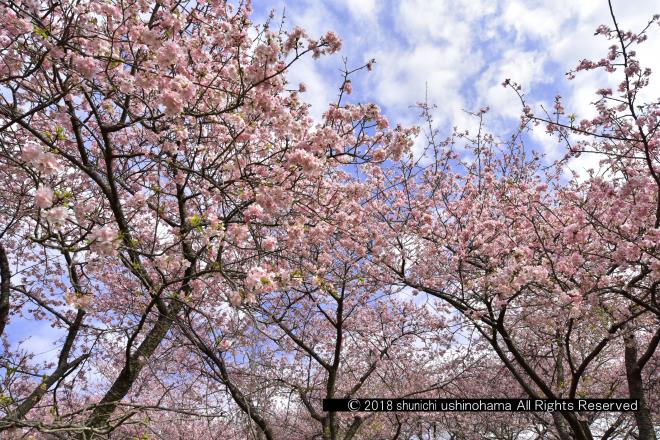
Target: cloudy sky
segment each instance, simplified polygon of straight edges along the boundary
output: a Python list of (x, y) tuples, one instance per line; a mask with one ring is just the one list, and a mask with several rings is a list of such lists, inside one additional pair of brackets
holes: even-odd
[[(306, 100), (313, 104), (314, 114), (319, 115), (336, 95), (341, 82), (342, 57), (347, 57), (349, 66), (358, 66), (372, 58), (376, 59), (375, 71), (359, 73), (352, 81), (354, 92), (351, 99), (357, 102), (373, 102), (379, 105), (391, 121), (406, 124), (418, 123), (418, 111), (410, 107), (424, 98), (427, 86), (429, 103), (438, 106), (435, 116), (439, 126), (449, 134), (451, 127), (470, 128), (475, 121), (463, 111), (475, 111), (484, 105), (491, 108), (488, 118), (489, 129), (503, 136), (515, 129), (521, 106), (513, 92), (500, 86), (507, 77), (521, 84), (533, 103), (550, 106), (558, 93), (565, 98), (567, 113), (575, 113), (580, 119), (594, 113), (589, 104), (595, 100), (594, 91), (608, 84), (608, 78), (600, 72), (581, 73), (574, 81), (567, 81), (565, 73), (576, 66), (582, 58), (604, 58), (610, 42), (601, 36), (593, 36), (599, 24), (612, 24), (607, 0), (562, 0), (544, 1), (522, 0), (411, 0), (396, 1), (364, 0), (256, 0), (253, 4), (255, 22), (261, 21), (274, 9), (277, 22), (285, 11), (286, 27), (301, 26), (314, 36), (319, 36), (328, 30), (335, 30), (343, 40), (343, 49), (340, 54), (320, 60), (307, 59), (298, 65), (289, 76), (293, 84), (303, 81), (307, 86)], [(621, 28), (639, 31), (660, 8), (655, 0), (614, 0), (613, 6)], [(660, 58), (651, 54), (660, 47), (660, 27), (655, 26), (646, 42), (637, 51), (644, 66), (660, 72)], [(561, 154), (556, 142), (539, 130), (534, 138), (551, 158)], [(649, 99), (660, 97), (660, 79), (653, 78), (647, 92)]]

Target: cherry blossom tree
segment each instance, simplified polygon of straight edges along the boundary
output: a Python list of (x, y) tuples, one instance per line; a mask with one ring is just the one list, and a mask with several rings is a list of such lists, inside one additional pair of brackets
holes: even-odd
[[(559, 97), (553, 111), (536, 116), (518, 84), (506, 79), (504, 85), (519, 94), (524, 110), (520, 130), (505, 142), (498, 142), (480, 126), (478, 133), (458, 132), (445, 141), (440, 141), (429, 118), (427, 162), (411, 160), (372, 177), (374, 200), (371, 204), (372, 216), (383, 225), (377, 233), (365, 236), (380, 278), (426, 292), (453, 306), (479, 332), (528, 396), (548, 398), (605, 397), (628, 397), (641, 400), (641, 409), (634, 414), (638, 438), (655, 439), (657, 412), (657, 349), (660, 339), (657, 310), (658, 262), (657, 248), (660, 199), (658, 195), (658, 103), (638, 104), (636, 98), (647, 84), (650, 70), (641, 68), (632, 48), (645, 40), (647, 30), (659, 22), (656, 15), (640, 33), (621, 32), (613, 12), (614, 30), (602, 25), (597, 32), (614, 41), (606, 60), (581, 62), (577, 70), (602, 68), (622, 78), (615, 98), (610, 89), (599, 89), (598, 118), (576, 122), (576, 115), (566, 115)], [(568, 156), (549, 167), (524, 143), (527, 129), (542, 123), (568, 147)], [(565, 411), (554, 414), (554, 437), (591, 439), (602, 422), (588, 415)], [(601, 156), (600, 171), (592, 171), (585, 177), (564, 177), (573, 157), (587, 152)], [(610, 436), (625, 423), (619, 418), (604, 430)], [(422, 103), (423, 116), (430, 118), (430, 108)], [(475, 115), (482, 123), (487, 109)]]
[[(22, 317), (48, 322), (63, 335), (57, 361), (38, 364), (29, 352), (5, 350), (1, 429), (27, 428), (50, 433), (71, 432), (86, 438), (104, 436), (148, 410), (166, 408), (169, 401), (183, 414), (198, 412), (187, 402), (192, 394), (161, 381), (174, 365), (192, 356), (177, 347), (176, 328), (183, 321), (200, 319), (209, 311), (251, 302), (261, 289), (281, 289), (298, 281), (285, 260), (268, 267), (262, 258), (278, 246), (277, 233), (287, 238), (306, 233), (305, 224), (313, 214), (318, 188), (341, 184), (332, 170), (347, 164), (397, 157), (409, 144), (406, 130), (390, 130), (375, 106), (331, 106), (322, 123), (315, 125), (297, 91), (287, 88), (284, 72), (303, 55), (317, 57), (338, 51), (341, 43), (332, 31), (315, 40), (298, 28), (286, 34), (249, 22), (250, 4), (219, 2), (51, 2), (2, 2), (1, 124), (3, 181), (12, 182), (3, 196), (1, 249), (2, 289), (0, 316), (3, 332)], [(189, 377), (183, 386), (200, 387)], [(209, 417), (208, 408), (203, 408), (198, 417)], [(203, 311), (192, 307), (203, 302)]]
[[(345, 67), (337, 98), (316, 121), (310, 115), (302, 84), (291, 87), (285, 75), (301, 58), (335, 54), (342, 46), (335, 33), (311, 37), (303, 29), (252, 23), (250, 2), (145, 0), (72, 2), (0, 0), (0, 308), (0, 367), (0, 435), (9, 438), (308, 438), (335, 439), (624, 438), (655, 439), (660, 406), (658, 301), (660, 217), (658, 103), (640, 104), (637, 99), (650, 79), (633, 52), (658, 22), (657, 15), (641, 33), (622, 32), (612, 12), (613, 26), (597, 29), (614, 43), (605, 60), (581, 62), (576, 71), (601, 68), (622, 78), (617, 92), (599, 88), (598, 117), (587, 121), (567, 114), (559, 97), (552, 111), (534, 110), (518, 84), (506, 79), (524, 108), (519, 129), (503, 143), (486, 132), (486, 109), (474, 115), (481, 122), (477, 133), (457, 131), (444, 141), (433, 126), (431, 106), (421, 104), (429, 147), (420, 158), (409, 153), (418, 128), (391, 127), (376, 105), (346, 102), (353, 92), (352, 74), (373, 68), (373, 60), (355, 69)], [(354, 397), (536, 397), (540, 398), (623, 397), (639, 399), (642, 409), (632, 415), (559, 411), (549, 414), (323, 413), (321, 399)], [(548, 167), (527, 143), (527, 132), (543, 126), (567, 147), (567, 156)], [(55, 353), (46, 357), (11, 334), (29, 325), (59, 336)], [(583, 176), (565, 176), (573, 158), (586, 153), (601, 156), (600, 169)]]
[[(309, 225), (309, 229), (322, 228), (335, 230), (333, 239), (327, 240), (322, 232), (315, 238), (308, 237), (300, 244), (310, 249), (306, 252), (297, 252), (299, 285), (288, 290), (259, 295), (256, 300), (240, 307), (242, 327), (218, 335), (218, 324), (203, 327), (190, 322), (188, 331), (214, 371), (210, 375), (230, 388), (239, 406), (247, 393), (260, 407), (250, 408), (249, 414), (264, 432), (266, 438), (278, 438), (293, 434), (302, 438), (340, 439), (391, 437), (398, 431), (405, 431), (416, 416), (403, 414), (394, 420), (389, 414), (340, 414), (322, 411), (321, 399), (381, 396), (414, 397), (425, 395), (441, 389), (447, 381), (443, 376), (443, 354), (451, 344), (452, 338), (443, 320), (446, 310), (430, 310), (427, 303), (401, 298), (401, 292), (388, 292), (387, 287), (375, 284), (362, 276), (363, 250), (342, 248), (348, 224), (359, 221), (359, 216), (352, 217), (350, 208), (335, 222), (320, 221)], [(347, 206), (346, 201), (334, 197), (332, 204)]]

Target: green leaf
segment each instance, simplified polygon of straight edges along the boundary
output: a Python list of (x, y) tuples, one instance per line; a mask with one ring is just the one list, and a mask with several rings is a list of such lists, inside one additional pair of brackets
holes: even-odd
[(36, 26), (34, 26), (33, 31), (36, 34), (44, 39), (46, 39), (49, 37), (49, 33), (47, 29)]
[(196, 228), (198, 228), (202, 226), (203, 219), (198, 215), (196, 213), (195, 215), (189, 218), (188, 221), (191, 227)]

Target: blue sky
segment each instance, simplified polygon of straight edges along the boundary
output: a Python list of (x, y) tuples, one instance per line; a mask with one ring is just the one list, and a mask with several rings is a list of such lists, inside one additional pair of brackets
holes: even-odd
[[(549, 107), (557, 94), (564, 96), (567, 113), (576, 113), (578, 120), (594, 113), (589, 103), (595, 100), (595, 91), (607, 84), (608, 78), (600, 72), (581, 73), (574, 81), (568, 81), (563, 74), (576, 66), (582, 58), (605, 58), (610, 41), (593, 33), (599, 24), (611, 24), (607, 0), (564, 0), (542, 1), (516, 0), (412, 0), (393, 1), (365, 0), (256, 0), (253, 4), (255, 22), (262, 22), (270, 10), (275, 10), (277, 21), (286, 10), (286, 27), (302, 26), (313, 36), (319, 36), (329, 29), (337, 32), (344, 42), (340, 54), (318, 60), (306, 59), (295, 67), (289, 76), (291, 83), (305, 82), (308, 90), (304, 98), (313, 105), (313, 114), (318, 116), (335, 97), (341, 82), (342, 57), (346, 57), (350, 66), (357, 66), (372, 58), (377, 60), (372, 73), (362, 72), (354, 77), (352, 101), (377, 103), (393, 123), (416, 124), (418, 111), (410, 107), (423, 99), (427, 85), (430, 104), (438, 105), (435, 115), (439, 127), (449, 135), (451, 127), (470, 128), (477, 122), (462, 110), (476, 111), (483, 106), (491, 107), (487, 124), (493, 132), (503, 136), (515, 129), (521, 105), (512, 91), (500, 85), (507, 77), (521, 84), (533, 103)], [(640, 30), (660, 8), (656, 1), (642, 0), (626, 1), (614, 0), (614, 9), (622, 29)], [(660, 74), (660, 59), (652, 53), (660, 47), (660, 29), (655, 25), (646, 42), (637, 49), (643, 65)], [(555, 141), (538, 129), (532, 137), (551, 159), (562, 154)], [(660, 80), (653, 78), (645, 96), (652, 101), (660, 96)], [(593, 158), (586, 155), (573, 164), (578, 170), (594, 164)]]

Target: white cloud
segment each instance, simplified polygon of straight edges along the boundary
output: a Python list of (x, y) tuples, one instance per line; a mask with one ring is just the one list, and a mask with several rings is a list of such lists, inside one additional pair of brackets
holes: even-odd
[(352, 0), (343, 0), (341, 3), (343, 7), (348, 9), (353, 18), (360, 21), (369, 22), (373, 22), (377, 21), (377, 17), (382, 3), (378, 2), (375, 0), (362, 0), (358, 1)]
[(561, 33), (567, 21), (575, 16), (575, 4), (578, 2), (568, 1), (540, 2), (534, 2), (515, 0), (510, 0), (503, 3), (502, 7), (503, 11), (501, 18), (503, 27), (508, 30), (514, 30), (518, 41), (525, 38), (540, 38), (544, 40), (554, 38)]
[(430, 44), (421, 44), (410, 50), (400, 49), (375, 53), (378, 64), (374, 77), (376, 82), (374, 99), (386, 106), (396, 113), (395, 117), (407, 119), (411, 113), (408, 107), (424, 99), (428, 87), (428, 96), (430, 103), (434, 103), (441, 107), (440, 116), (446, 123), (450, 114), (465, 107), (460, 92), (461, 87), (466, 75), (475, 73), (481, 64), (477, 55), (466, 63), (459, 52), (453, 46), (443, 47)]
[(294, 89), (298, 87), (299, 83), (304, 83), (307, 91), (300, 96), (302, 100), (312, 105), (310, 110), (311, 114), (316, 120), (320, 120), (321, 116), (327, 109), (330, 102), (336, 100), (336, 96), (338, 92), (338, 86), (332, 84), (332, 79), (323, 75), (316, 61), (309, 57), (296, 64), (287, 78), (289, 82), (289, 88)]
[(547, 59), (545, 54), (534, 51), (522, 51), (514, 49), (509, 49), (503, 53), (499, 62), (490, 64), (487, 70), (480, 76), (475, 85), (478, 98), (485, 105), (490, 107), (497, 115), (513, 119), (517, 119), (520, 115), (520, 101), (517, 95), (510, 89), (502, 86), (503, 80), (507, 78), (513, 79), (520, 84), (529, 84), (533, 82), (537, 84), (547, 83), (550, 79), (542, 69)]
[[(341, 55), (348, 59), (349, 66), (355, 67), (374, 57), (377, 61), (375, 71), (369, 74), (361, 73), (353, 78), (354, 94), (349, 98), (353, 101), (371, 101), (382, 107), (391, 122), (407, 125), (420, 122), (414, 104), (424, 99), (427, 89), (429, 103), (438, 105), (433, 117), (441, 130), (449, 136), (452, 127), (474, 128), (475, 120), (462, 110), (474, 111), (483, 106), (490, 106), (486, 124), (502, 136), (517, 129), (517, 121), (521, 110), (519, 101), (512, 91), (500, 86), (506, 77), (522, 84), (532, 103), (551, 102), (556, 93), (563, 96), (566, 110), (582, 118), (594, 114), (589, 102), (595, 101), (595, 90), (605, 85), (614, 86), (614, 77), (595, 72), (581, 73), (574, 81), (566, 81), (564, 73), (573, 68), (584, 58), (603, 58), (611, 42), (593, 33), (598, 25), (611, 23), (607, 3), (600, 0), (550, 2), (537, 0), (430, 0), (313, 2), (309, 0), (286, 1), (288, 26), (304, 26), (311, 35), (319, 35), (330, 29), (335, 30), (345, 43)], [(318, 61), (304, 61), (294, 68), (290, 79), (307, 83), (309, 92), (302, 97), (313, 105), (313, 115), (318, 117), (335, 97), (343, 65), (340, 56)], [(656, 3), (649, 0), (636, 1), (634, 7), (620, 0), (613, 3), (620, 26), (624, 29), (640, 30), (653, 14), (659, 12)], [(640, 46), (638, 53), (644, 64), (660, 74), (660, 59), (654, 53), (660, 33), (656, 27), (647, 43)], [(542, 130), (533, 139), (553, 157), (559, 156), (564, 148), (544, 139)], [(652, 101), (660, 95), (660, 81), (652, 79), (651, 85), (641, 97)], [(267, 0), (271, 6), (280, 7), (277, 3)]]

